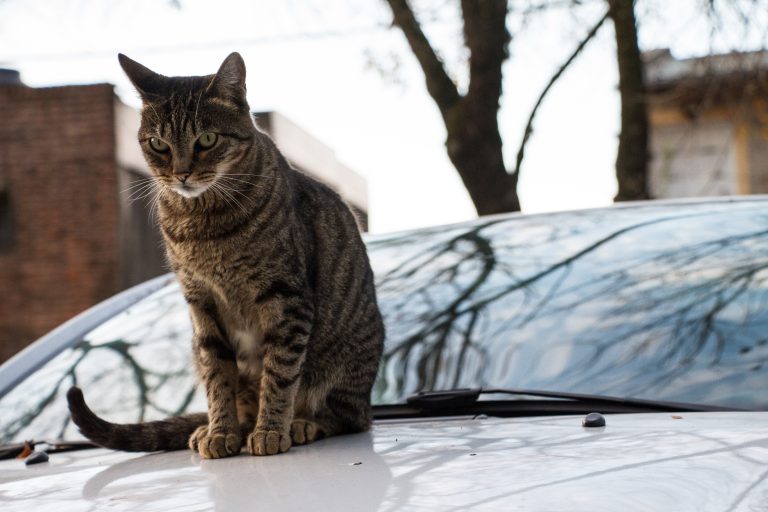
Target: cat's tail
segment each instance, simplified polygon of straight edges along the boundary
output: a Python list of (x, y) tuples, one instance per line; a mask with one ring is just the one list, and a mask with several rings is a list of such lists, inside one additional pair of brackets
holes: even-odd
[(67, 397), (69, 408), (73, 422), (79, 427), (81, 433), (90, 440), (101, 446), (112, 449), (133, 452), (145, 452), (165, 450), (179, 450), (187, 447), (189, 438), (196, 428), (208, 423), (207, 415), (203, 413), (168, 418), (164, 420), (133, 424), (116, 424), (105, 421), (92, 412), (86, 404), (80, 387), (72, 386), (67, 393)]

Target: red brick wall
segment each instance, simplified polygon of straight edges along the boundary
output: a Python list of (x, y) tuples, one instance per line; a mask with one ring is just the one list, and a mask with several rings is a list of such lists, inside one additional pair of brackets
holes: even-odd
[(16, 86), (0, 86), (0, 188), (6, 189), (11, 218), (12, 242), (0, 248), (0, 363), (47, 331), (81, 311), (116, 292), (118, 280), (118, 227), (117, 172), (115, 159), (114, 96), (111, 84), (36, 89)]

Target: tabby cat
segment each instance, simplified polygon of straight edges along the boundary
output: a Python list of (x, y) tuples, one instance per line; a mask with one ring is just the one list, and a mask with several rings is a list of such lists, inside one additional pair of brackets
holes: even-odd
[(190, 310), (194, 330), (193, 355), (197, 373), (207, 392), (208, 413), (128, 425), (112, 424), (96, 416), (85, 404), (81, 390), (73, 386), (67, 395), (73, 421), (85, 436), (105, 447), (129, 451), (174, 450), (188, 446), (207, 459), (239, 454), (243, 445), (254, 455), (272, 455), (323, 437), (366, 430), (371, 424), (370, 394), (382, 351), (384, 328), (376, 300), (373, 276), (354, 216), (338, 195), (327, 187), (291, 168), (269, 137), (257, 129), (246, 100), (245, 65), (239, 53), (231, 53), (214, 76), (164, 77), (121, 54), (118, 61), (144, 101), (138, 139), (157, 185), (159, 221), (170, 266), (175, 272)]

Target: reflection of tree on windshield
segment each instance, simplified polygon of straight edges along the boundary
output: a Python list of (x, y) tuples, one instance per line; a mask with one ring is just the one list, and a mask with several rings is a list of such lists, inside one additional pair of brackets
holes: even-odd
[[(421, 310), (412, 319), (415, 329), (394, 347), (388, 343), (385, 351), (384, 368), (390, 359), (396, 358), (402, 361), (402, 369), (395, 377), (396, 386), (401, 387), (411, 364), (416, 364), (419, 378), (419, 388), (433, 389), (442, 367), (443, 352), (450, 335), (457, 335), (462, 339), (456, 369), (460, 368), (468, 350), (477, 350), (480, 357), (485, 356), (473, 342), (473, 331), (482, 308), (467, 307), (480, 287), (484, 284), (497, 265), (493, 250), (488, 240), (480, 235), (484, 229), (499, 222), (495, 221), (482, 224), (459, 234), (427, 250), (420, 256), (381, 276), (377, 284), (380, 296), (386, 304), (388, 290), (393, 287), (396, 295), (399, 283), (406, 281), (410, 284), (421, 283), (423, 270), (428, 268), (430, 286), (416, 289), (413, 295), (402, 295), (402, 299), (389, 304), (388, 318), (389, 322), (399, 322), (401, 318), (409, 316), (408, 310), (415, 308)], [(418, 352), (420, 357), (410, 357), (414, 352)], [(449, 265), (444, 264), (443, 259), (451, 260)], [(433, 297), (432, 293), (436, 288), (438, 297)], [(442, 297), (450, 298), (447, 302)]]
[[(723, 379), (744, 383), (743, 370), (760, 371), (768, 357), (767, 341), (755, 333), (768, 331), (767, 293), (768, 257), (754, 248), (765, 247), (768, 233), (755, 215), (730, 216), (699, 211), (597, 224), (567, 222), (521, 226), (526, 220), (495, 219), (476, 223), (471, 228), (424, 232), (413, 257), (399, 261), (393, 256), (377, 281), (388, 329), (388, 338), (381, 375), (375, 390), (379, 402), (397, 401), (413, 391), (481, 385), (574, 388), (587, 392), (624, 395), (657, 394), (662, 387), (677, 383), (670, 396), (702, 401), (724, 399), (726, 391), (709, 396), (707, 384)], [(387, 238), (380, 248), (397, 247), (402, 241)], [(703, 379), (699, 391), (695, 387), (696, 376)]]
[[(616, 305), (605, 312), (608, 317), (623, 319), (623, 325), (614, 325), (614, 339), (592, 338), (597, 349), (588, 364), (592, 364), (618, 340), (638, 339), (628, 357), (639, 358), (661, 339), (670, 340), (658, 347), (657, 360), (666, 362), (669, 371), (657, 373), (659, 380), (646, 382), (638, 391), (666, 385), (703, 363), (712, 368), (719, 366), (730, 352), (745, 356), (755, 349), (765, 345), (768, 320), (766, 308), (768, 276), (768, 255), (754, 250), (755, 244), (765, 246), (768, 233), (765, 229), (716, 238), (674, 250), (665, 251), (634, 266), (629, 273), (619, 271), (608, 273), (590, 290), (593, 295), (612, 294)], [(761, 371), (765, 353), (754, 362), (734, 368), (740, 371)], [(730, 357), (728, 364), (734, 364), (735, 358)]]

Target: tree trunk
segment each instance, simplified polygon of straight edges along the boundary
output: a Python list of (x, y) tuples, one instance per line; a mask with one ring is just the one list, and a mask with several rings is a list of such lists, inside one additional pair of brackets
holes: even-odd
[(615, 201), (639, 200), (650, 198), (648, 182), (648, 120), (643, 65), (639, 51), (633, 0), (607, 0), (610, 14), (615, 28), (619, 77), (619, 88), (621, 100), (621, 129), (616, 164), (616, 173), (618, 184), (618, 191)]
[(507, 48), (510, 38), (506, 28), (507, 0), (461, 0), (465, 43), (470, 52), (469, 71), (469, 87), (466, 94), (461, 95), (448, 75), (442, 62), (426, 38), (407, 0), (386, 0), (392, 11), (395, 25), (400, 28), (425, 75), (427, 90), (437, 105), (444, 120), (447, 132), (446, 146), (448, 155), (461, 178), (479, 215), (483, 215), (521, 210), (516, 188), (518, 176), (508, 173), (504, 164), (497, 118), (502, 87), (501, 66), (508, 56)]
[(446, 143), (447, 154), (460, 176), (479, 215), (486, 215), (505, 212), (520, 211), (520, 204), (517, 192), (517, 174), (508, 173), (504, 163), (502, 152), (502, 142), (498, 128), (496, 111), (484, 113), (476, 111), (471, 113), (465, 111), (473, 107), (470, 97), (465, 97), (457, 108), (465, 110), (463, 114), (457, 116), (453, 122), (447, 119), (446, 124), (448, 133)]

